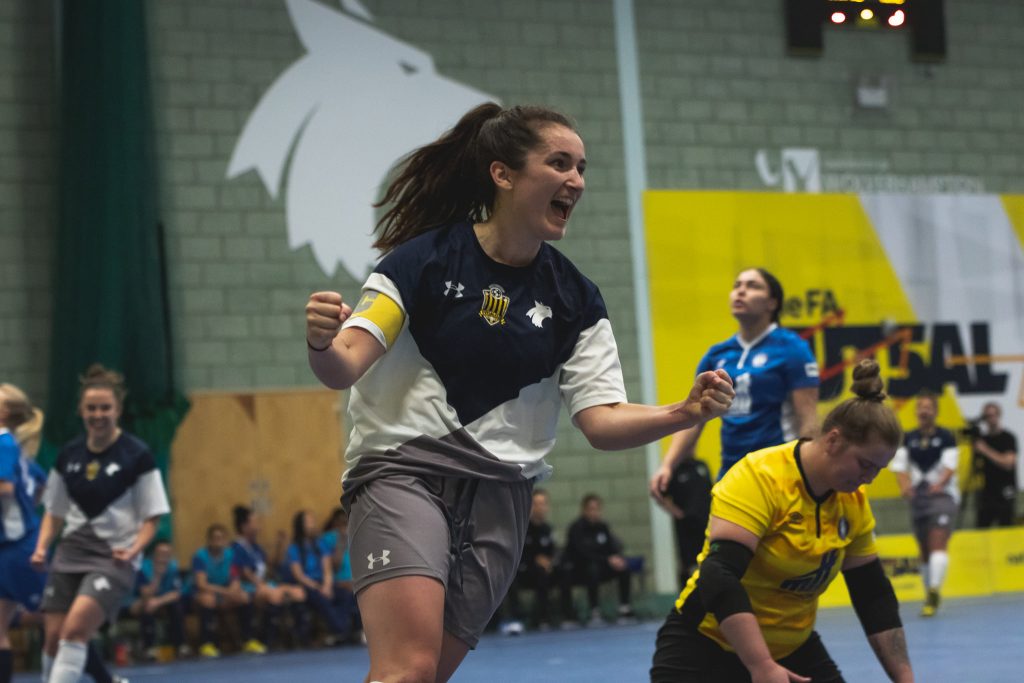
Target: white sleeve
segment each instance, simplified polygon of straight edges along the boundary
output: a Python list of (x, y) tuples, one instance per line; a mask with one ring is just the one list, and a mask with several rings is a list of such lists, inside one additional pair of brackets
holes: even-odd
[(943, 449), (940, 458), (940, 462), (942, 466), (951, 470), (957, 472), (959, 464), (959, 449), (955, 446), (951, 446)]
[(598, 405), (623, 403), (627, 400), (617, 347), (610, 322), (607, 318), (602, 318), (594, 326), (582, 331), (570, 357), (562, 367), (559, 383), (563, 400), (571, 416), (584, 409)]
[(137, 517), (140, 522), (151, 518), (170, 513), (170, 508), (165, 489), (163, 485), (159, 469), (155, 468), (140, 476), (134, 484), (132, 493)]
[(895, 456), (888, 466), (890, 471), (897, 473), (906, 473), (908, 470), (908, 452), (905, 446), (900, 446), (897, 450)]
[(60, 518), (65, 518), (69, 512), (71, 502), (62, 476), (55, 468), (50, 471), (47, 481), (44, 493), (43, 502), (47, 513)]

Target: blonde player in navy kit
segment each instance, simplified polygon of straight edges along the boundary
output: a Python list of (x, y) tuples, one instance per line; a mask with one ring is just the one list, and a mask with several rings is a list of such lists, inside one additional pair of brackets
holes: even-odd
[(125, 394), (122, 376), (97, 364), (90, 367), (81, 381), (79, 408), (87, 433), (70, 441), (61, 451), (47, 482), (44, 500), (46, 509), (31, 562), (40, 569), (46, 566), (48, 546), (58, 533), (61, 539), (52, 559), (42, 605), (45, 629), (43, 680), (53, 683), (77, 683), (85, 665), (87, 644), (104, 622), (116, 616), (125, 595), (131, 592), (141, 560), (141, 552), (154, 537), (159, 517), (169, 512), (168, 500), (154, 458), (143, 441), (123, 431), (118, 424)]
[(543, 459), (553, 446), (561, 402), (593, 446), (610, 451), (638, 446), (723, 414), (734, 395), (726, 373), (704, 372), (684, 401), (662, 407), (627, 403), (614, 337), (599, 290), (548, 242), (562, 239), (569, 219), (584, 190), (585, 153), (581, 139), (567, 117), (544, 108), (485, 105), (473, 109), (438, 140), (410, 154), (386, 192), (377, 244), (386, 255), (367, 281), (355, 312), (334, 292), (313, 293), (305, 309), (310, 366), (326, 386), (351, 389), (349, 407), (352, 433), (348, 448), (343, 502), (349, 508), (354, 582), (370, 653), (369, 681), (448, 681), (508, 590), (521, 554), (534, 481), (551, 471)]

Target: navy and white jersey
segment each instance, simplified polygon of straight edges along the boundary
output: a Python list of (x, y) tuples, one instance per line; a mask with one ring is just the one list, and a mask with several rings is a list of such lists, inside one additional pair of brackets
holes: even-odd
[(797, 436), (787, 424), (791, 419), (790, 395), (794, 390), (819, 386), (818, 366), (809, 345), (795, 333), (772, 324), (761, 336), (748, 344), (737, 335), (710, 348), (698, 365), (697, 374), (723, 368), (733, 380), (736, 395), (728, 412), (722, 416), (721, 437), (722, 466), (719, 477), (733, 464), (749, 452), (780, 444)]
[(372, 477), (397, 470), (510, 481), (546, 476), (551, 469), (543, 460), (554, 444), (561, 402), (572, 416), (588, 407), (625, 402), (626, 396), (616, 345), (601, 292), (567, 258), (545, 242), (531, 265), (515, 268), (490, 260), (478, 242), (472, 224), (462, 223), (427, 232), (397, 247), (383, 259), (364, 285), (363, 303), (383, 294), (396, 308), (396, 334), (389, 334), (362, 303), (344, 326), (358, 326), (374, 335), (388, 350), (351, 389), (349, 408), (352, 430), (347, 453), (346, 493)]
[[(49, 477), (44, 498), (47, 512), (65, 521), (60, 543), (54, 556), (52, 569), (61, 572), (85, 572), (119, 570), (113, 563), (111, 551), (132, 546), (144, 520), (169, 513), (169, 505), (164, 487), (154, 459), (146, 444), (131, 434), (123, 434), (102, 453), (93, 453), (87, 448), (85, 436), (77, 437), (63, 448)], [(138, 570), (142, 555), (136, 557), (134, 569)]]
[(39, 527), (39, 519), (34, 509), (33, 494), (35, 483), (30, 470), (30, 462), (22, 457), (20, 448), (14, 436), (5, 428), (0, 428), (0, 481), (13, 483), (13, 496), (0, 496), (0, 545), (18, 541), (34, 532)]
[(959, 501), (960, 496), (957, 475), (959, 460), (959, 451), (953, 434), (948, 430), (938, 427), (931, 435), (924, 435), (919, 428), (905, 433), (903, 444), (897, 451), (889, 466), (890, 471), (909, 474), (912, 487), (916, 488), (922, 484), (930, 486), (938, 482), (947, 468), (953, 471), (953, 475), (945, 486), (944, 492), (950, 495), (954, 500)]
[(239, 577), (243, 580), (248, 580), (246, 571), (250, 571), (258, 581), (265, 581), (267, 577), (267, 557), (265, 552), (259, 544), (250, 542), (243, 537), (239, 537), (232, 543), (231, 548), (234, 566)]

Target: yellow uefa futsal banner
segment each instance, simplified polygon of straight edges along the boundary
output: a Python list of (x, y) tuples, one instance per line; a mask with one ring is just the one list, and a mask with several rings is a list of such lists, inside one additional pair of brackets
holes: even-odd
[[(728, 298), (735, 276), (743, 269), (762, 266), (777, 276), (786, 290), (781, 324), (804, 335), (818, 359), (822, 380), (819, 416), (850, 394), (852, 368), (861, 357), (872, 356), (880, 362), (887, 389), (905, 427), (915, 426), (913, 397), (926, 390), (940, 395), (939, 424), (957, 431), (979, 415), (985, 402), (997, 401), (1003, 409), (1005, 427), (1024, 437), (1024, 393), (1021, 386), (1024, 351), (1024, 198), (989, 195), (858, 195), (733, 192), (652, 191), (645, 194), (645, 222), (657, 392), (660, 402), (678, 400), (688, 389), (699, 360), (710, 346), (735, 334), (738, 326), (730, 314)], [(718, 421), (708, 424), (697, 454), (718, 469)], [(897, 496), (895, 477), (885, 471), (871, 487), (871, 496)], [(972, 467), (969, 446), (962, 447), (960, 482), (969, 483)]]
[[(1024, 592), (1024, 528), (1015, 527), (1006, 529), (958, 531), (953, 534), (949, 548), (950, 563), (942, 591), (943, 597), (974, 597), (1006, 592)], [(919, 569), (918, 548), (913, 535), (880, 536), (877, 540), (880, 558), (900, 601), (919, 601), (924, 599), (924, 589)], [(822, 607), (850, 605), (845, 585), (841, 573), (820, 598), (819, 603)]]

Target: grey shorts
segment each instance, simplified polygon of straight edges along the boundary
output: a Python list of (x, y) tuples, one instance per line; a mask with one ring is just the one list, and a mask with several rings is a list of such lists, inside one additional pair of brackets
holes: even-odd
[(956, 520), (958, 513), (958, 505), (950, 495), (944, 493), (928, 495), (919, 493), (912, 499), (911, 508), (912, 526), (916, 537), (923, 540), (932, 529), (940, 528), (952, 533), (955, 528)]
[(444, 629), (474, 648), (483, 630), (505, 596), (516, 572), (523, 548), (531, 502), (532, 482), (508, 482), (436, 476), (395, 475), (371, 481), (354, 492), (350, 500), (350, 553), (355, 593), (375, 583), (402, 576), (425, 576), (437, 579), (446, 588)]
[(86, 595), (96, 600), (100, 605), (110, 622), (114, 621), (121, 607), (124, 597), (130, 593), (132, 586), (125, 584), (119, 575), (95, 571), (87, 573), (49, 572), (41, 606), (43, 612), (68, 613), (77, 595)]

